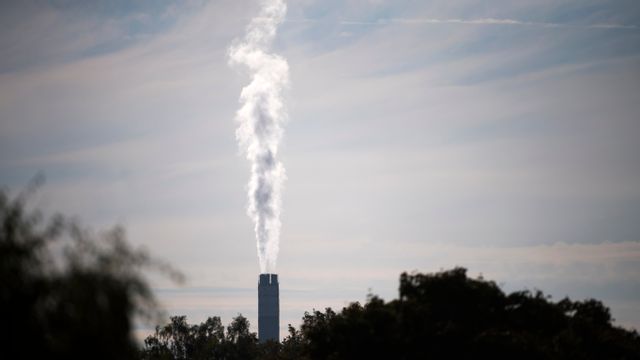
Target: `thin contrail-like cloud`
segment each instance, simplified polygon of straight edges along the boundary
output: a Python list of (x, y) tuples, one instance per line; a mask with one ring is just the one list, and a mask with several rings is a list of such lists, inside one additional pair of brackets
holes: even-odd
[[(367, 21), (349, 20), (345, 19), (338, 21), (344, 25), (359, 25), (370, 26), (396, 24), (419, 25), (442, 24), (488, 25), (524, 26), (533, 27), (556, 28), (572, 28), (595, 29), (625, 29), (629, 30), (640, 29), (638, 25), (630, 25), (611, 23), (583, 24), (573, 24), (546, 22), (537, 22), (514, 20), (515, 19), (493, 18), (465, 19), (454, 18), (391, 18), (387, 19), (382, 19), (374, 21)], [(286, 22), (319, 22), (318, 20), (310, 19), (287, 19)]]

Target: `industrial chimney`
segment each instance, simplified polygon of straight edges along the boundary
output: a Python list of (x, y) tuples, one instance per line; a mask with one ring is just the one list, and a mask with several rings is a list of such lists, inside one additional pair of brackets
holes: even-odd
[(258, 336), (260, 342), (265, 342), (270, 340), (275, 341), (279, 341), (279, 287), (277, 274), (259, 274), (258, 297)]

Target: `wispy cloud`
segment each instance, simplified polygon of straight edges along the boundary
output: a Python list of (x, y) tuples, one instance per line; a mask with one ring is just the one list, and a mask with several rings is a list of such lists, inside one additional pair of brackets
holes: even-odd
[[(374, 25), (404, 24), (413, 25), (461, 24), (468, 25), (497, 25), (520, 26), (551, 28), (567, 28), (590, 29), (620, 29), (635, 30), (640, 28), (639, 26), (631, 24), (603, 23), (589, 24), (577, 24), (546, 22), (535, 22), (504, 18), (483, 18), (473, 19), (451, 18), (390, 18), (388, 19), (381, 19), (374, 21), (364, 21), (344, 19), (339, 22), (344, 25), (352, 25), (356, 26), (361, 25), (367, 26)], [(287, 19), (286, 22), (298, 22), (305, 23), (318, 21), (313, 19)]]

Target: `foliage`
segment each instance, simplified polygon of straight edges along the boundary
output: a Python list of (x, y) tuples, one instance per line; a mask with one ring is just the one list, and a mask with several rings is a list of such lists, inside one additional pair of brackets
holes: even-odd
[(33, 359), (49, 358), (129, 359), (137, 358), (138, 347), (131, 335), (133, 317), (139, 315), (145, 318), (157, 318), (158, 312), (153, 296), (142, 273), (142, 269), (152, 266), (178, 279), (180, 275), (165, 264), (152, 260), (144, 251), (133, 249), (126, 243), (123, 229), (117, 227), (100, 236), (94, 236), (75, 222), (58, 215), (45, 219), (39, 211), (27, 211), (25, 202), (32, 189), (12, 199), (4, 191), (0, 191), (0, 290), (0, 312), (3, 322), (0, 338), (4, 354), (10, 358)]
[(386, 303), (376, 296), (370, 297), (364, 306), (354, 302), (337, 314), (331, 309), (305, 314), (298, 341), (305, 344), (304, 355), (311, 359), (339, 359), (372, 358), (415, 359), (421, 358), (448, 359), (494, 358), (517, 359), (640, 359), (640, 337), (637, 332), (613, 326), (609, 310), (598, 300), (572, 301), (567, 298), (555, 303), (541, 292), (518, 291), (507, 295), (494, 282), (468, 278), (463, 267), (434, 274), (403, 273), (400, 278), (400, 298)]
[(301, 359), (304, 353), (304, 344), (300, 343), (300, 333), (289, 325), (290, 335), (281, 343), (271, 341), (259, 344), (256, 334), (250, 331), (249, 321), (241, 315), (237, 315), (225, 330), (219, 317), (211, 317), (198, 325), (188, 325), (185, 316), (177, 316), (171, 317), (170, 322), (162, 327), (158, 326), (153, 334), (146, 338), (144, 348), (141, 352), (141, 359), (148, 360), (184, 360), (188, 359), (195, 360), (218, 359), (233, 360), (268, 359)]
[[(244, 343), (230, 341), (239, 337), (224, 335), (219, 318), (211, 318), (199, 326), (187, 326), (184, 317), (172, 318), (172, 323), (159, 330), (146, 341), (146, 359), (434, 359), (473, 359), (478, 358), (515, 359), (640, 359), (640, 337), (638, 333), (613, 326), (609, 310), (598, 300), (572, 301), (567, 298), (555, 303), (541, 292), (522, 291), (506, 294), (492, 281), (468, 278), (463, 267), (433, 274), (404, 273), (400, 276), (399, 299), (387, 302), (371, 294), (364, 305), (353, 303), (337, 312), (329, 308), (305, 314), (299, 331), (289, 325), (289, 334), (282, 343), (258, 344), (254, 334), (249, 334), (247, 326), (240, 337), (246, 339)], [(242, 356), (238, 358), (239, 346), (246, 347)], [(203, 331), (210, 323), (216, 324), (211, 331)], [(246, 319), (239, 317), (234, 322), (245, 323)], [(197, 334), (207, 334), (204, 339)]]
[(145, 347), (142, 352), (142, 359), (195, 359), (251, 359), (256, 358), (257, 344), (257, 336), (249, 331), (249, 321), (239, 314), (225, 330), (219, 317), (211, 317), (199, 325), (188, 325), (185, 316), (175, 316), (170, 318), (170, 323), (162, 327), (156, 327), (155, 333), (145, 339)]

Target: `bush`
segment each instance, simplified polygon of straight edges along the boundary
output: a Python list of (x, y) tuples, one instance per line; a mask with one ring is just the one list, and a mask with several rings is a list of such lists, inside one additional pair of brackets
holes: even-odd
[(24, 204), (31, 190), (11, 199), (4, 190), (0, 192), (0, 310), (3, 321), (0, 337), (4, 355), (11, 354), (8, 358), (37, 359), (134, 359), (138, 357), (138, 346), (132, 337), (132, 324), (135, 316), (156, 320), (159, 314), (153, 295), (142, 273), (143, 268), (153, 267), (177, 279), (181, 276), (167, 265), (151, 259), (144, 251), (132, 248), (126, 243), (124, 229), (116, 227), (100, 236), (94, 236), (75, 222), (58, 215), (46, 219), (37, 211), (27, 211)]

